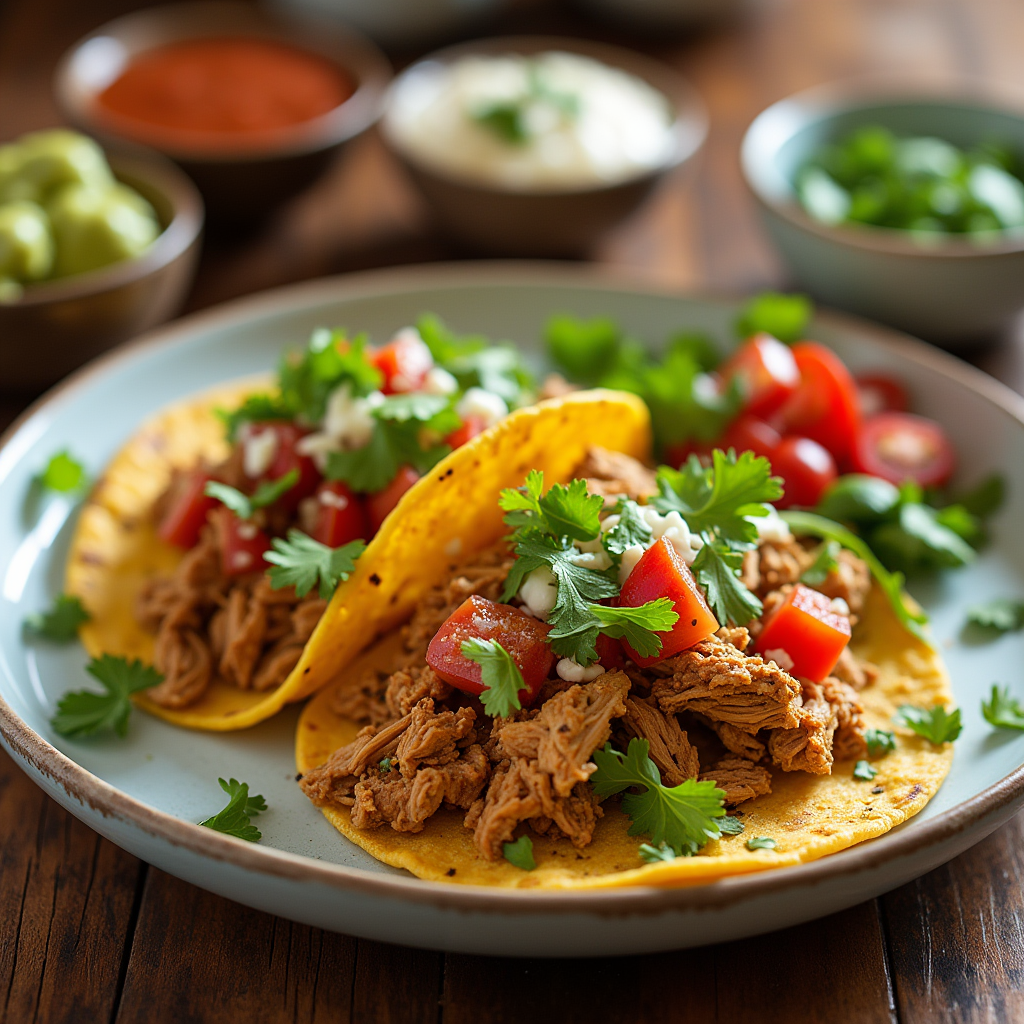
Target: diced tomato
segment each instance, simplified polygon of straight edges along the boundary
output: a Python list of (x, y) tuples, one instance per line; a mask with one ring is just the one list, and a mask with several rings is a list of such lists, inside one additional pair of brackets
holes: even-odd
[(241, 519), (227, 508), (215, 512), (211, 518), (217, 530), (221, 551), (221, 565), (223, 573), (228, 576), (240, 575), (263, 570), (267, 567), (263, 555), (271, 547), (269, 537), (251, 521)]
[(195, 546), (198, 542), (202, 526), (206, 523), (208, 515), (218, 504), (217, 500), (205, 494), (205, 487), (210, 478), (206, 473), (197, 472), (192, 474), (185, 480), (158, 529), (159, 536), (166, 542), (179, 547), (188, 549)]
[(426, 655), (427, 664), (444, 680), (464, 692), (478, 694), (484, 690), (481, 666), (465, 657), (461, 650), (462, 643), (473, 638), (496, 640), (510, 654), (522, 673), (525, 686), (519, 693), (519, 700), (525, 707), (533, 701), (549, 675), (556, 656), (547, 643), (548, 625), (516, 608), (474, 595), (461, 604), (442, 625), (429, 644)]
[(726, 431), (717, 446), (725, 450), (732, 448), (739, 454), (745, 451), (753, 451), (756, 455), (766, 457), (773, 461), (773, 469), (775, 454), (783, 438), (776, 429), (763, 420), (751, 415), (743, 415), (733, 422)]
[(758, 653), (770, 658), (774, 652), (784, 652), (793, 665), (789, 672), (794, 676), (820, 682), (829, 675), (850, 639), (851, 631), (848, 617), (831, 612), (831, 603), (828, 597), (801, 584), (797, 584), (781, 606), (770, 618), (757, 638), (755, 648)]
[(801, 376), (792, 349), (767, 333), (759, 333), (747, 340), (721, 368), (720, 373), (725, 384), (737, 378), (741, 383), (745, 399), (744, 410), (752, 416), (765, 417), (777, 411), (797, 390), (801, 382)]
[(855, 382), (841, 360), (827, 348), (814, 342), (802, 342), (792, 347), (792, 352), (801, 373), (801, 383), (796, 392), (779, 411), (780, 431), (811, 438), (828, 449), (838, 464), (842, 465), (852, 452), (860, 427), (859, 399)]
[(453, 449), (460, 447), (484, 431), (486, 427), (482, 418), (472, 414), (463, 418), (462, 424), (445, 438), (446, 443)]
[(314, 539), (332, 548), (336, 548), (357, 539), (370, 539), (371, 533), (366, 510), (361, 499), (342, 481), (324, 481), (317, 490), (316, 497), (318, 503), (316, 523), (312, 535)]
[(411, 392), (421, 389), (427, 374), (434, 364), (429, 348), (414, 332), (402, 332), (386, 345), (369, 354), (369, 359), (383, 375), (381, 390), (384, 394)]
[(903, 385), (894, 379), (883, 374), (867, 374), (856, 377), (862, 415), (866, 417), (887, 411), (905, 412), (909, 406), (907, 393)]
[(784, 479), (784, 496), (774, 504), (784, 508), (795, 505), (811, 507), (817, 504), (825, 490), (838, 476), (836, 464), (828, 450), (814, 440), (802, 437), (787, 437), (782, 440), (772, 461), (772, 469)]
[(621, 588), (619, 605), (637, 607), (661, 597), (669, 597), (679, 618), (672, 630), (661, 634), (663, 645), (661, 652), (651, 657), (641, 657), (623, 640), (623, 646), (629, 657), (639, 666), (648, 666), (695, 644), (717, 630), (719, 625), (707, 604), (690, 570), (669, 540), (661, 537), (644, 553)]
[(241, 443), (246, 444), (246, 438), (258, 437), (271, 430), (277, 438), (273, 458), (265, 473), (259, 477), (260, 482), (271, 482), (279, 479), (293, 470), (298, 472), (298, 482), (278, 499), (278, 506), (288, 511), (294, 511), (302, 500), (314, 493), (323, 478), (311, 457), (298, 453), (297, 443), (307, 432), (293, 423), (285, 421), (268, 421), (249, 425)]
[(599, 663), (607, 670), (624, 667), (625, 657), (621, 641), (601, 632), (596, 639), (595, 646)]
[(419, 475), (410, 465), (403, 465), (399, 469), (391, 483), (381, 491), (368, 495), (366, 499), (366, 507), (372, 532), (376, 533), (387, 516), (395, 507), (401, 498), (419, 479)]
[(932, 420), (902, 412), (886, 412), (868, 418), (864, 423), (853, 454), (853, 465), (858, 471), (880, 477), (896, 484), (911, 480), (923, 487), (940, 486), (948, 481), (955, 467), (955, 457), (953, 447), (942, 427)]

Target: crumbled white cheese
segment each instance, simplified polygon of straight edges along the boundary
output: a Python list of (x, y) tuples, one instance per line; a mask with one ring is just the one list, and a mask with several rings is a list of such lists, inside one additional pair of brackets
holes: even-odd
[(788, 525), (779, 515), (776, 509), (770, 505), (763, 506), (769, 510), (768, 515), (761, 517), (747, 517), (755, 526), (760, 541), (768, 541), (781, 544), (789, 542), (792, 538), (792, 534)]
[(578, 566), (591, 569), (598, 572), (604, 571), (612, 565), (612, 561), (606, 551), (602, 550), (595, 551), (584, 551), (578, 554), (569, 556), (569, 561)]
[(406, 327), (397, 332), (392, 339), (391, 344), (397, 343), (401, 344), (402, 366), (399, 372), (390, 377), (389, 384), (392, 391), (398, 393), (406, 393), (419, 390), (425, 376), (434, 365), (432, 354), (415, 327)]
[(319, 500), (322, 505), (342, 510), (348, 507), (350, 503), (349, 498), (343, 494), (339, 494), (329, 489), (323, 489), (319, 495)]
[(233, 553), (231, 559), (232, 569), (236, 571), (241, 571), (250, 567), (254, 561), (253, 556), (250, 552), (244, 550), (240, 550)]
[(599, 662), (587, 667), (580, 666), (574, 659), (564, 658), (559, 660), (556, 669), (557, 675), (563, 680), (576, 683), (590, 681), (605, 673), (605, 669)]
[(242, 521), (237, 528), (237, 534), (239, 538), (248, 541), (255, 539), (257, 535), (258, 529), (255, 524), (247, 521)]
[(456, 412), (464, 419), (473, 416), (478, 417), (483, 423), (485, 428), (489, 428), (505, 417), (509, 412), (507, 404), (499, 395), (479, 387), (470, 387), (456, 405)]
[(271, 466), (277, 453), (279, 441), (277, 432), (272, 429), (265, 429), (257, 433), (248, 428), (242, 436), (243, 460), (243, 470), (248, 477), (255, 478), (262, 476)]
[(795, 664), (785, 649), (779, 648), (764, 651), (764, 660), (773, 662), (781, 669), (786, 672), (792, 672)]
[(327, 454), (337, 451), (358, 449), (368, 444), (372, 437), (375, 421), (372, 412), (386, 400), (381, 392), (375, 391), (365, 397), (353, 397), (350, 383), (346, 382), (334, 390), (328, 398), (325, 415), (320, 432), (307, 435), (298, 441), (295, 449), (301, 454), (313, 457), (320, 469), (325, 467)]
[(443, 368), (435, 366), (428, 371), (421, 387), (422, 391), (429, 394), (444, 396), (455, 393), (458, 389), (458, 382), (452, 374)]
[(687, 565), (692, 564), (703, 545), (703, 540), (698, 536), (692, 535), (685, 521), (677, 511), (672, 511), (663, 516), (651, 506), (641, 506), (641, 515), (652, 531), (652, 542), (664, 537), (670, 542)]
[(525, 578), (519, 589), (518, 595), (528, 611), (537, 618), (546, 621), (557, 600), (557, 583), (553, 573), (547, 566), (541, 566), (529, 573)]
[(830, 609), (834, 614), (849, 618), (851, 614), (851, 610), (846, 600), (840, 597), (836, 597), (831, 600)]
[(636, 544), (626, 548), (621, 557), (619, 573), (619, 579), (620, 585), (624, 584), (626, 580), (644, 553), (645, 549), (640, 545)]

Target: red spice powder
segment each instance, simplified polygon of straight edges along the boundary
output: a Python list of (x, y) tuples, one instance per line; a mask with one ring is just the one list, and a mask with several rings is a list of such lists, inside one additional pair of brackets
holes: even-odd
[(355, 87), (344, 70), (323, 56), (292, 46), (259, 38), (225, 38), (194, 39), (149, 51), (134, 59), (120, 76), (97, 97), (98, 105), (117, 118), (119, 131), (144, 141), (170, 141), (208, 148), (228, 148), (250, 144), (328, 113), (351, 97)]

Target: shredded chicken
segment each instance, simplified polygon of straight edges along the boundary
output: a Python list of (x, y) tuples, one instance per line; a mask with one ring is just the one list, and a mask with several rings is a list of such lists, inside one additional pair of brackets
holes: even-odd
[(700, 776), (701, 781), (714, 781), (718, 787), (725, 792), (725, 803), (729, 806), (734, 806), (740, 803), (771, 792), (771, 776), (767, 769), (742, 758), (734, 757), (727, 757), (718, 761)]
[(697, 719), (715, 732), (721, 742), (729, 752), (751, 762), (759, 762), (766, 754), (766, 745), (756, 737), (728, 723), (713, 720), (704, 715), (696, 715)]
[(656, 494), (658, 490), (654, 471), (630, 456), (598, 447), (592, 447), (575, 475), (586, 479), (589, 491), (607, 498), (620, 495), (626, 495), (634, 499), (643, 498)]
[(877, 666), (858, 657), (847, 646), (841, 654), (837, 663), (831, 674), (857, 690), (861, 690), (876, 681), (879, 673)]
[(838, 724), (837, 712), (822, 686), (806, 680), (802, 682), (803, 704), (799, 709), (798, 721), (795, 727), (772, 729), (768, 743), (768, 750), (773, 762), (786, 771), (805, 771), (814, 774), (830, 774), (833, 761), (833, 736)]
[(846, 683), (834, 677), (827, 677), (822, 684), (822, 691), (836, 713), (837, 725), (833, 741), (833, 755), (838, 760), (861, 758), (866, 755), (865, 725), (862, 717), (863, 709), (856, 691)]
[(643, 700), (627, 697), (622, 724), (631, 736), (649, 741), (649, 755), (659, 770), (664, 784), (674, 786), (699, 774), (699, 763), (697, 750), (689, 741), (686, 732), (682, 730), (675, 716), (662, 713), (657, 707)]

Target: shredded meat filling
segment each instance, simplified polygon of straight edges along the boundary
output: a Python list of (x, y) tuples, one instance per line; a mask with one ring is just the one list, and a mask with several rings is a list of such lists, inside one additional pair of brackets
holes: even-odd
[(630, 697), (625, 700), (625, 714), (621, 721), (630, 736), (649, 741), (649, 755), (659, 770), (664, 784), (672, 786), (678, 785), (687, 779), (697, 777), (699, 770), (698, 754), (674, 715), (667, 715), (646, 701)]
[(700, 776), (701, 781), (714, 781), (718, 787), (724, 791), (726, 805), (731, 806), (771, 793), (771, 776), (767, 769), (742, 758), (728, 757), (719, 760)]

